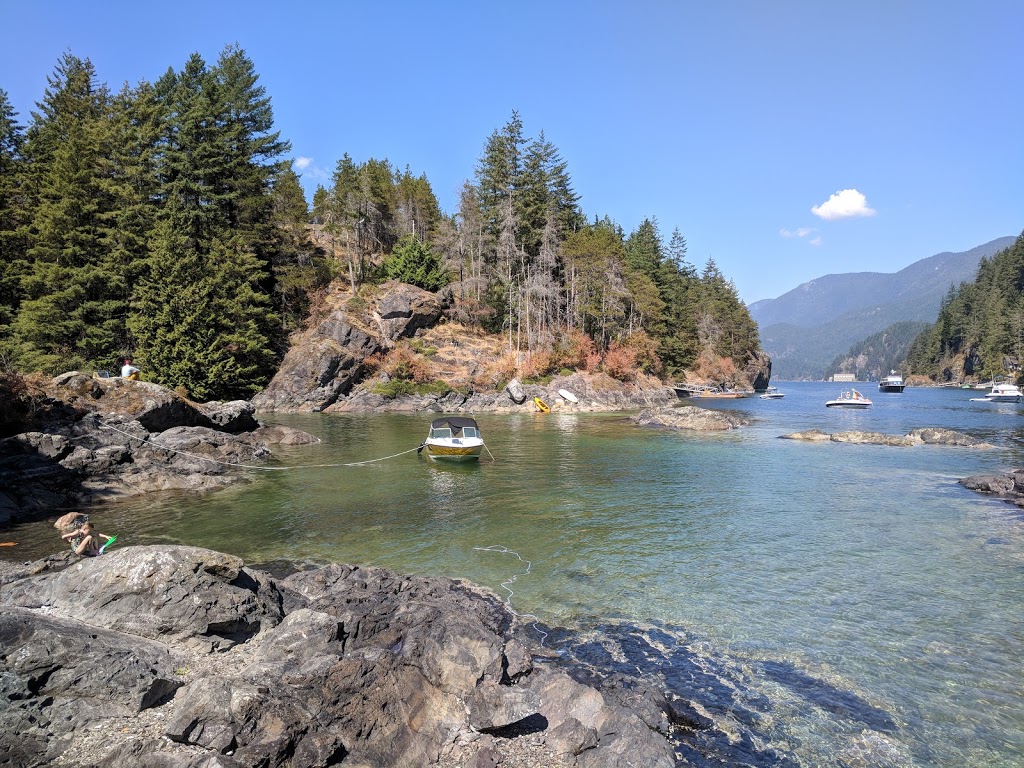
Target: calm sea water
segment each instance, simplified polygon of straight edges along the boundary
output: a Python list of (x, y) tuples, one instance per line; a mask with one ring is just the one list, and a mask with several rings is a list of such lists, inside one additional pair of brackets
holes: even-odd
[[(478, 465), (450, 466), (432, 463), (413, 452), (359, 467), (304, 468), (300, 466), (364, 461), (416, 448), (425, 434), (431, 415), (274, 416), (323, 438), (318, 446), (275, 450), (275, 465), (291, 469), (255, 474), (247, 484), (201, 498), (177, 495), (124, 502), (93, 511), (94, 522), (126, 544), (175, 542), (212, 547), (258, 563), (281, 559), (372, 564), (407, 572), (461, 577), (495, 589), (521, 614), (534, 614), (542, 624), (598, 633), (609, 625), (656, 626), (735, 672), (754, 696), (773, 703), (758, 719), (778, 750), (805, 765), (1024, 766), (1024, 518), (1016, 508), (962, 489), (958, 478), (1024, 465), (1024, 406), (972, 403), (962, 390), (908, 389), (902, 394), (880, 394), (868, 383), (859, 387), (876, 402), (868, 411), (839, 411), (823, 407), (841, 385), (780, 382), (785, 400), (690, 401), (744, 413), (754, 422), (738, 431), (708, 435), (637, 428), (624, 414), (477, 415), (491, 455)], [(865, 430), (899, 434), (924, 426), (950, 427), (997, 444), (993, 451), (945, 447), (898, 448), (781, 440), (778, 436), (800, 430)], [(59, 538), (47, 522), (3, 532), (21, 543), (0, 556), (27, 558), (59, 549)], [(892, 716), (885, 728), (853, 715), (845, 700)]]

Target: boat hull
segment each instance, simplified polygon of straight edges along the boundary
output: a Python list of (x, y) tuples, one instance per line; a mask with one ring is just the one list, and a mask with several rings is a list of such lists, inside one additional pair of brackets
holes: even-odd
[(446, 441), (429, 441), (424, 442), (424, 452), (430, 459), (452, 462), (466, 462), (479, 460), (483, 447), (482, 441), (474, 444), (461, 443), (456, 445)]
[(838, 401), (826, 401), (826, 407), (833, 408), (856, 409), (865, 409), (870, 407), (871, 403), (862, 401), (858, 402)]
[(885, 393), (901, 393), (905, 390), (905, 385), (901, 384), (888, 384), (880, 383), (879, 387), (879, 391)]

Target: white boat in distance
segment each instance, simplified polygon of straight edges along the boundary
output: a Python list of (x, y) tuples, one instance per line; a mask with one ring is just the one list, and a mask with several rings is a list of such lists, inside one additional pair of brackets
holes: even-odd
[(436, 419), (431, 423), (428, 435), (419, 450), (424, 450), (430, 459), (460, 462), (478, 460), (484, 445), (479, 428), (474, 418), (449, 416)]
[(901, 374), (895, 370), (891, 370), (889, 375), (882, 377), (879, 382), (878, 388), (880, 392), (902, 393), (905, 387), (905, 384)]
[(776, 387), (769, 386), (763, 394), (759, 395), (760, 399), (781, 399), (784, 397), (784, 393), (780, 392)]
[(970, 400), (974, 402), (1002, 402), (1015, 403), (1020, 402), (1023, 394), (1019, 388), (1014, 384), (1002, 382), (1002, 383), (993, 384), (992, 388), (988, 394), (980, 398), (971, 398)]
[(872, 401), (855, 389), (852, 389), (847, 391), (843, 391), (838, 398), (826, 402), (826, 407), (836, 407), (852, 409), (866, 409), (872, 405)]

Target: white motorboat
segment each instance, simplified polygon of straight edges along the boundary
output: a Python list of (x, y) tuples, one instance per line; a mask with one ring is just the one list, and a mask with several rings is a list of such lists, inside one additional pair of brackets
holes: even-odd
[(978, 402), (1016, 403), (1021, 401), (1022, 395), (1022, 391), (1014, 384), (1004, 382), (1002, 383), (995, 383), (988, 394), (980, 398), (971, 398), (971, 401)]
[(866, 409), (872, 405), (872, 401), (855, 389), (842, 391), (838, 398), (826, 402), (826, 407), (835, 407), (851, 409)]
[(418, 451), (425, 451), (427, 456), (432, 459), (459, 462), (478, 460), (485, 445), (478, 426), (474, 419), (466, 417), (449, 416), (436, 419), (431, 423), (429, 433)]
[(760, 399), (764, 399), (768, 400), (773, 399), (781, 399), (784, 397), (784, 393), (780, 392), (776, 387), (769, 386), (763, 394), (759, 395)]
[(900, 372), (891, 370), (889, 375), (882, 377), (879, 382), (878, 388), (880, 392), (897, 393), (902, 393), (905, 387), (905, 383)]

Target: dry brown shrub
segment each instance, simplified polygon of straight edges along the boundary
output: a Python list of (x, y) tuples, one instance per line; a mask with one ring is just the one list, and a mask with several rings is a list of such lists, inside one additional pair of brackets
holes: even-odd
[(547, 351), (533, 352), (521, 363), (519, 371), (521, 376), (525, 379), (539, 378), (544, 376), (557, 370), (555, 357), (551, 352)]
[(736, 384), (739, 373), (732, 358), (716, 356), (708, 350), (703, 350), (698, 356), (695, 373), (699, 380), (712, 382), (717, 384), (730, 386)]
[(594, 340), (577, 329), (571, 329), (555, 347), (552, 353), (554, 360), (552, 364), (552, 372), (563, 368), (574, 370), (588, 370), (592, 372), (595, 370), (600, 358)]
[(604, 356), (602, 363), (602, 369), (610, 376), (620, 381), (627, 382), (633, 379), (637, 370), (637, 356), (634, 350), (627, 346), (616, 341), (612, 341)]
[(412, 381), (416, 383), (427, 383), (434, 380), (433, 371), (428, 361), (423, 357), (412, 352), (407, 346), (403, 345), (395, 348), (383, 359), (381, 367), (391, 378), (401, 380)]
[(664, 367), (658, 352), (658, 342), (644, 331), (639, 331), (630, 335), (623, 343), (627, 347), (633, 351), (636, 356), (636, 365), (642, 372), (660, 375)]

